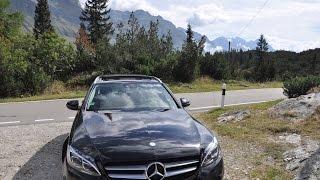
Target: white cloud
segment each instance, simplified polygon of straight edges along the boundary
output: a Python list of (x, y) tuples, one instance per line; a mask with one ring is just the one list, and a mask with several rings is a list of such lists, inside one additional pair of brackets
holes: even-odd
[(244, 26), (249, 23), (253, 16), (255, 16), (266, 0), (223, 0), (225, 1), (217, 0), (160, 0), (110, 0), (110, 7), (114, 9), (130, 11), (140, 9), (148, 11), (154, 15), (160, 15), (169, 20), (179, 27), (185, 27), (189, 22), (194, 25), (194, 30), (207, 35), (211, 40), (219, 36), (232, 37), (239, 35), (249, 40), (254, 40), (262, 33), (269, 37), (271, 45), (276, 49), (285, 49), (299, 51), (311, 48), (319, 47), (320, 35), (320, 21), (318, 17), (320, 13), (320, 0), (282, 0), (280, 1), (270, 0), (258, 16), (242, 34), (238, 34)]

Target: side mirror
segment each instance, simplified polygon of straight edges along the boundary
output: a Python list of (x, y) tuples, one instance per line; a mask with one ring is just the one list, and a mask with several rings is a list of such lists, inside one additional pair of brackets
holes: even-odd
[(77, 100), (73, 100), (68, 102), (67, 103), (66, 105), (68, 109), (77, 111), (78, 110), (80, 109), (79, 105), (79, 101)]
[(182, 107), (185, 107), (183, 108), (190, 106), (190, 101), (189, 100), (185, 98), (182, 98), (180, 99)]

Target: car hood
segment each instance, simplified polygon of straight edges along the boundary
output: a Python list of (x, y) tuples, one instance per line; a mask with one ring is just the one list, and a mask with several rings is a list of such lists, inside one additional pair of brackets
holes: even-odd
[(83, 122), (93, 145), (100, 153), (103, 161), (112, 162), (127, 162), (134, 161), (162, 159), (171, 158), (177, 158), (191, 156), (196, 156), (200, 154), (200, 136), (194, 121), (186, 111), (182, 110), (170, 110), (165, 112), (148, 112), (132, 113), (128, 112), (122, 113), (106, 113), (84, 112), (83, 115)]

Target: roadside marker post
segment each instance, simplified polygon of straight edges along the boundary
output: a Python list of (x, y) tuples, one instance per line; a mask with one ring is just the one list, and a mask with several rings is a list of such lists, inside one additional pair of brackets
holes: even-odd
[(221, 104), (221, 108), (224, 108), (225, 104), (225, 97), (226, 93), (227, 85), (226, 83), (223, 83), (222, 88), (222, 93)]

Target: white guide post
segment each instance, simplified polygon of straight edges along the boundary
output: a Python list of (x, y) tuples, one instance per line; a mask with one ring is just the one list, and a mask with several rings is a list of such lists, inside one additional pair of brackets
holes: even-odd
[(226, 83), (223, 83), (222, 88), (222, 95), (221, 104), (221, 108), (224, 108), (225, 104), (225, 97), (226, 93), (227, 85)]

